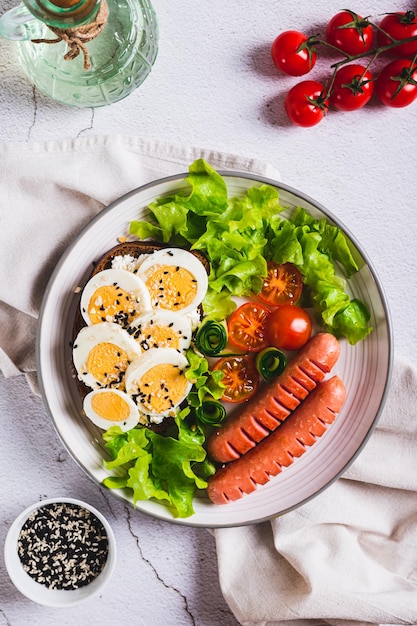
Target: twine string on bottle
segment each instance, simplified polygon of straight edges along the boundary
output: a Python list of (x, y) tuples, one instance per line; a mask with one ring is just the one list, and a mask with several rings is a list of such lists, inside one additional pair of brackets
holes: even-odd
[(97, 16), (93, 22), (83, 25), (64, 29), (48, 26), (49, 29), (56, 35), (56, 39), (31, 39), (32, 43), (38, 43), (53, 44), (61, 41), (65, 41), (69, 49), (64, 56), (64, 60), (73, 60), (82, 52), (84, 56), (84, 69), (87, 70), (91, 68), (90, 56), (86, 45), (85, 44), (97, 37), (103, 30), (107, 22), (109, 12), (106, 0), (102, 0)]

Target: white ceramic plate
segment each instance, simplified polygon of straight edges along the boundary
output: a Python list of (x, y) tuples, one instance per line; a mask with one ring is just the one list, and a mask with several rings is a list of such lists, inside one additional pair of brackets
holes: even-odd
[[(334, 370), (345, 383), (348, 393), (344, 409), (324, 436), (290, 467), (251, 494), (226, 505), (215, 505), (203, 496), (195, 499), (195, 515), (184, 519), (174, 518), (170, 509), (156, 502), (139, 502), (136, 508), (155, 517), (185, 525), (208, 527), (234, 526), (257, 522), (287, 512), (312, 498), (342, 474), (359, 453), (372, 432), (385, 401), (392, 368), (392, 334), (387, 305), (379, 282), (369, 260), (354, 239), (331, 213), (314, 201), (296, 190), (275, 181), (239, 173), (222, 172), (227, 184), (230, 196), (240, 195), (253, 185), (265, 183), (279, 188), (281, 205), (302, 206), (316, 217), (323, 217), (342, 228), (352, 244), (355, 257), (364, 265), (349, 282), (352, 295), (365, 301), (370, 310), (373, 332), (363, 341), (353, 347), (341, 340), (341, 356)], [(101, 440), (101, 431), (81, 415), (81, 403), (76, 384), (71, 375), (71, 343), (74, 312), (78, 302), (75, 289), (84, 284), (95, 261), (116, 244), (118, 236), (126, 234), (131, 219), (146, 219), (148, 205), (157, 198), (190, 189), (183, 175), (166, 178), (144, 186), (124, 196), (105, 209), (84, 229), (59, 262), (48, 285), (40, 314), (37, 343), (38, 374), (44, 401), (59, 435), (72, 457), (93, 480), (100, 484), (107, 474), (101, 462), (107, 455)], [(110, 491), (119, 497), (131, 502), (124, 492)]]

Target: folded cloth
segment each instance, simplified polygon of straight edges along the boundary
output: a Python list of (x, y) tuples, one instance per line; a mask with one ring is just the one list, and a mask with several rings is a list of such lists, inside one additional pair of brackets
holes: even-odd
[[(362, 453), (344, 476), (318, 497), (295, 511), (266, 523), (246, 527), (215, 530), (222, 592), (238, 620), (246, 625), (329, 624), (341, 625), (386, 623), (417, 624), (417, 471), (417, 422), (414, 418), (414, 406), (417, 393), (417, 374), (405, 364), (397, 361), (389, 398), (378, 427)], [(4, 268), (0, 285), (0, 368), (6, 377), (24, 373), (36, 393), (35, 337), (38, 313), (48, 280), (59, 257), (82, 228), (104, 207), (122, 195), (148, 182), (171, 174), (184, 173), (195, 158), (203, 157), (217, 169), (246, 171), (277, 179), (278, 172), (269, 164), (235, 155), (120, 136), (95, 137), (55, 142), (0, 145), (1, 263)]]
[(246, 626), (304, 626), (322, 624), (345, 626), (372, 624), (417, 624), (417, 371), (401, 359), (395, 358), (392, 381), (386, 404), (375, 431), (362, 452), (342, 477), (310, 502), (289, 513), (258, 525), (215, 530), (221, 588), (226, 600), (239, 622)]
[(146, 183), (169, 175), (187, 172), (188, 166), (196, 158), (204, 158), (217, 169), (250, 172), (277, 179), (277, 171), (267, 163), (233, 154), (192, 147), (186, 147), (134, 137), (118, 136), (94, 136), (72, 140), (31, 143), (9, 143), (0, 145), (0, 173), (1, 232), (0, 265), (3, 269), (0, 285), (0, 369), (6, 377), (25, 373), (33, 390), (38, 393), (35, 369), (35, 339), (38, 313), (48, 280), (61, 254), (85, 225), (103, 208), (124, 194)]

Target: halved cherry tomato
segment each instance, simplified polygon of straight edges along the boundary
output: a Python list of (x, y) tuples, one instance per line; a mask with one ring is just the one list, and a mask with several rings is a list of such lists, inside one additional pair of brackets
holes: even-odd
[(236, 309), (229, 318), (227, 324), (229, 341), (237, 348), (244, 351), (259, 352), (268, 345), (265, 332), (265, 324), (270, 312), (267, 308), (260, 304), (252, 302), (247, 302)]
[(258, 295), (259, 299), (272, 306), (276, 306), (286, 304), (294, 304), (300, 298), (303, 286), (302, 276), (298, 269), (291, 263), (279, 264), (273, 261), (267, 261), (267, 275), (264, 279), (262, 288)]
[(232, 403), (239, 403), (247, 400), (255, 394), (259, 386), (260, 378), (254, 362), (252, 358), (246, 355), (240, 356), (232, 356), (220, 358), (215, 364), (213, 369), (222, 371), (224, 375), (222, 382), (226, 387), (221, 400)]
[(266, 327), (267, 337), (271, 345), (277, 348), (291, 351), (300, 349), (310, 338), (312, 330), (312, 322), (310, 316), (303, 308), (296, 305), (284, 305), (278, 307), (273, 311), (269, 315)]

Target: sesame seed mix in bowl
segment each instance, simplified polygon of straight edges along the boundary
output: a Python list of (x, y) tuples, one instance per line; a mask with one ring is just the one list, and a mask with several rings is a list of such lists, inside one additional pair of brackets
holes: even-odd
[(108, 552), (108, 536), (101, 521), (90, 511), (76, 504), (55, 502), (42, 507), (31, 513), (20, 531), (17, 544), (18, 554), (24, 569), (35, 581), (44, 585), (51, 589), (74, 589), (87, 585), (100, 574), (107, 560)]
[(65, 497), (48, 499), (31, 505), (19, 514), (9, 528), (4, 545), (4, 558), (6, 569), (16, 588), (29, 599), (38, 604), (51, 607), (68, 607), (78, 605), (102, 591), (113, 575), (117, 556), (117, 548), (113, 531), (105, 517), (94, 507), (78, 499)]

